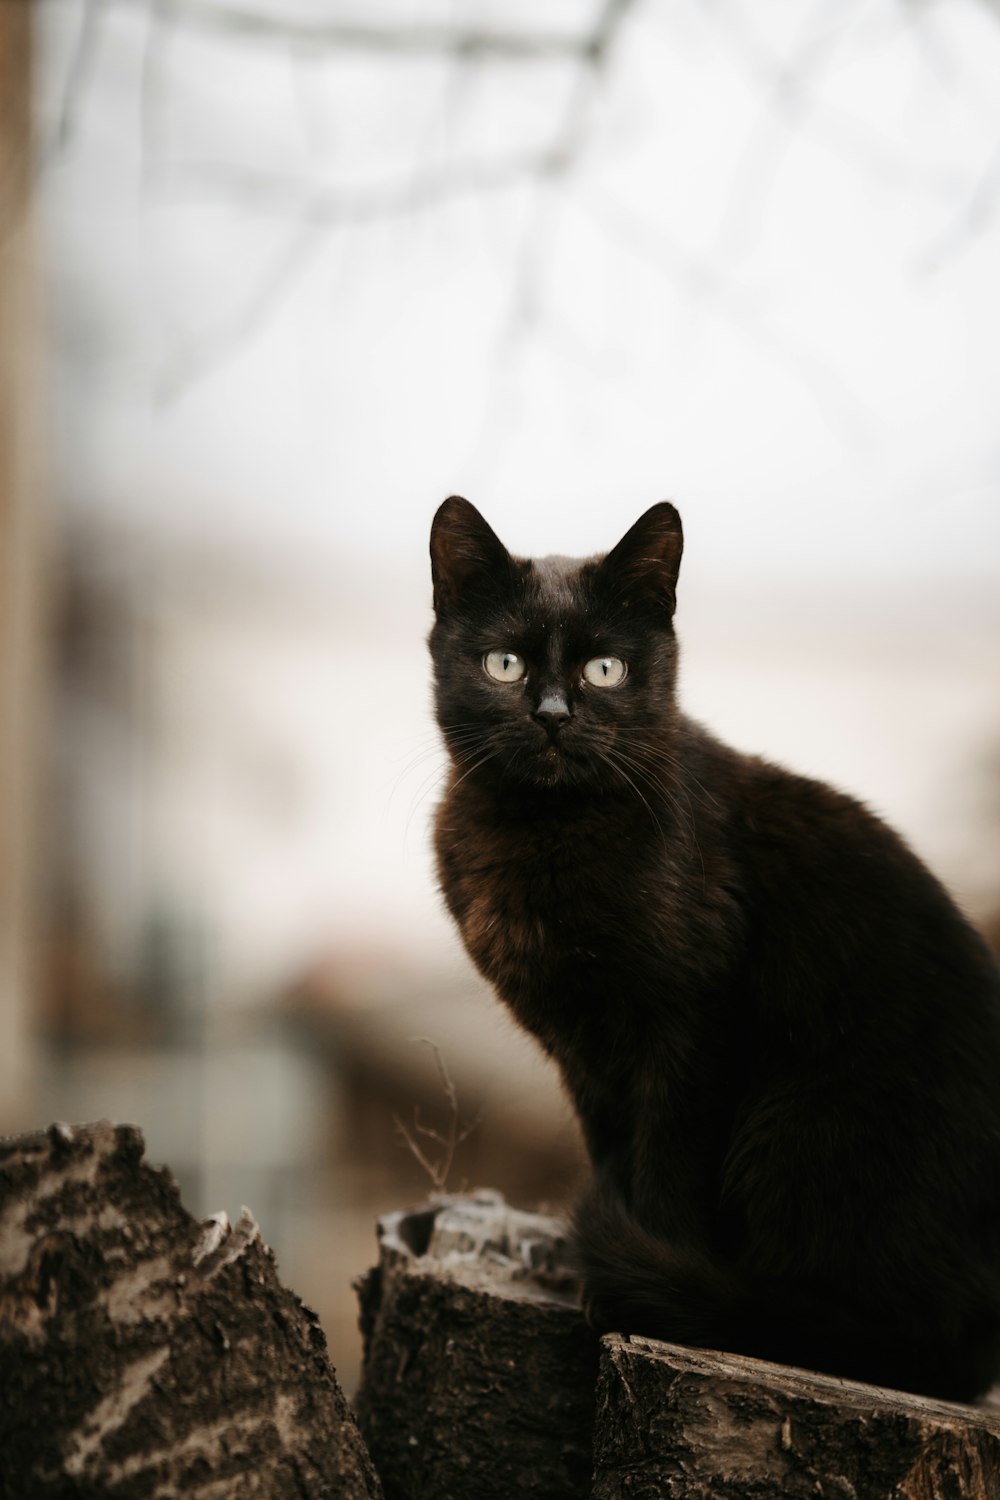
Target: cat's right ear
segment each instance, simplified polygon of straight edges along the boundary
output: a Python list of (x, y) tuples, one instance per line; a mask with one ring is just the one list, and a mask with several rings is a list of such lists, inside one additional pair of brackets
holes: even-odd
[(482, 596), (510, 577), (511, 555), (473, 504), (459, 496), (451, 496), (442, 503), (433, 520), (430, 539), (434, 608), (439, 617), (454, 608), (463, 597), (473, 593)]

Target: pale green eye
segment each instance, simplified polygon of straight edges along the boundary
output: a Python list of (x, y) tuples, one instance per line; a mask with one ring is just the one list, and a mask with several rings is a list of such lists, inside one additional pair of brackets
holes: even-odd
[(525, 676), (525, 665), (523, 659), (511, 651), (493, 650), (486, 655), (483, 662), (485, 670), (490, 677), (499, 682), (514, 683)]
[(583, 677), (587, 682), (597, 686), (612, 687), (622, 682), (627, 672), (626, 664), (619, 658), (610, 656), (592, 658), (583, 668)]

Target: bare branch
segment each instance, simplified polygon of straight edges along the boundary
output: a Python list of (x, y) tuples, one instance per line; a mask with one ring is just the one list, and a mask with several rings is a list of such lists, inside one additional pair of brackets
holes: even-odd
[(516, 188), (530, 172), (544, 170), (544, 156), (523, 153), (489, 162), (464, 162), (383, 187), (312, 192), (293, 180), (255, 171), (223, 167), (192, 167), (185, 176), (218, 188), (223, 185), (252, 208), (268, 213), (279, 213), (295, 221), (290, 238), (240, 309), (210, 330), (183, 345), (169, 357), (157, 381), (156, 393), (159, 400), (174, 400), (195, 381), (220, 365), (253, 333), (259, 330), (279, 305), (293, 280), (303, 273), (331, 230), (340, 226), (360, 226), (395, 217), (403, 217), (457, 198)]
[[(583, 152), (592, 97), (632, 0), (606, 0), (592, 26), (585, 31), (520, 30), (435, 24), (379, 26), (353, 22), (307, 20), (199, 0), (151, 0), (149, 30), (144, 54), (141, 92), (143, 168), (149, 171), (159, 110), (158, 55), (165, 25), (196, 27), (250, 40), (283, 43), (300, 63), (322, 49), (377, 51), (400, 56), (450, 55), (460, 62), (574, 61), (581, 71), (564, 119), (548, 144), (495, 156), (452, 161), (402, 180), (348, 188), (329, 188), (235, 164), (176, 162), (162, 188), (167, 195), (199, 190), (236, 199), (253, 212), (284, 215), (296, 221), (298, 229), (239, 311), (172, 354), (158, 381), (158, 397), (171, 400), (191, 381), (222, 363), (246, 337), (256, 331), (279, 303), (283, 276), (300, 272), (316, 245), (315, 231), (362, 225), (432, 209), (460, 197), (505, 191), (533, 181), (545, 183), (566, 175)], [(538, 236), (532, 235), (525, 247), (515, 285), (515, 308), (523, 315), (538, 259)]]
[(79, 27), (67, 72), (55, 128), (52, 137), (40, 155), (42, 167), (55, 152), (65, 149), (73, 137), (81, 101), (97, 49), (106, 0), (83, 0)]
[(952, 224), (924, 253), (919, 262), (920, 269), (930, 272), (937, 272), (953, 261), (993, 226), (1000, 208), (1000, 145), (994, 149), (991, 159), (969, 197)]
[(447, 1146), (448, 1142), (447, 1138), (438, 1131), (429, 1126), (424, 1125), (420, 1120), (419, 1109), (415, 1107), (414, 1112), (414, 1128), (416, 1132), (427, 1138), (435, 1141), (436, 1143)]
[(422, 1149), (412, 1133), (399, 1117), (394, 1114), (393, 1121), (398, 1133), (418, 1162), (428, 1175), (437, 1190), (442, 1190), (443, 1184), (437, 1163), (432, 1163)]
[(869, 412), (821, 356), (793, 336), (778, 330), (759, 312), (747, 290), (708, 259), (687, 252), (670, 239), (666, 232), (607, 196), (589, 193), (584, 202), (595, 223), (601, 226), (607, 235), (666, 277), (689, 298), (748, 337), (782, 363), (791, 368), (814, 399), (826, 419), (834, 412), (845, 435), (859, 447), (870, 442), (871, 421)]
[[(445, 1191), (456, 1150), (481, 1123), (481, 1115), (464, 1125), (460, 1123), (457, 1091), (446, 1065), (440, 1047), (432, 1040), (420, 1036), (410, 1039), (432, 1049), (438, 1074), (448, 1106), (448, 1125), (443, 1133), (421, 1123), (418, 1109), (414, 1108), (414, 1119), (412, 1131), (397, 1115), (393, 1116), (395, 1127), (403, 1141), (430, 1178), (437, 1192)], [(442, 1148), (442, 1154), (434, 1161), (417, 1140), (418, 1135), (433, 1141)]]
[[(599, 30), (581, 35), (570, 31), (517, 30), (432, 23), (385, 26), (335, 20), (311, 21), (296, 17), (214, 5), (203, 0), (172, 0), (172, 8), (177, 21), (235, 36), (267, 42), (293, 42), (319, 50), (347, 50), (405, 54), (452, 54), (467, 59), (486, 57), (502, 61), (521, 62), (590, 57), (598, 44)], [(624, 6), (629, 0), (613, 0), (608, 10)]]
[(458, 1107), (456, 1090), (445, 1063), (440, 1047), (431, 1039), (424, 1037), (419, 1037), (412, 1039), (430, 1048), (433, 1053), (437, 1069), (452, 1115), (457, 1118)]
[[(911, 191), (915, 186), (931, 197), (952, 200), (962, 184), (960, 176), (949, 164), (927, 159), (917, 163), (881, 134), (819, 94), (818, 87), (851, 20), (854, 6), (823, 7), (806, 16), (802, 36), (790, 61), (777, 60), (757, 36), (745, 15), (719, 0), (701, 0), (708, 16), (718, 24), (720, 37), (761, 87), (765, 111), (785, 117), (789, 130), (808, 135), (816, 144), (889, 187)], [(761, 182), (752, 197), (757, 204), (765, 200), (767, 183)]]
[(296, 279), (302, 275), (324, 241), (323, 231), (310, 223), (295, 225), (284, 246), (246, 302), (232, 315), (205, 334), (183, 345), (165, 363), (156, 382), (155, 399), (164, 402), (175, 400), (197, 379), (225, 362), (249, 336), (263, 326)]
[(141, 175), (148, 182), (158, 153), (162, 131), (165, 102), (162, 84), (162, 57), (167, 29), (173, 18), (172, 0), (150, 0), (146, 38), (143, 49), (139, 90), (140, 147)]

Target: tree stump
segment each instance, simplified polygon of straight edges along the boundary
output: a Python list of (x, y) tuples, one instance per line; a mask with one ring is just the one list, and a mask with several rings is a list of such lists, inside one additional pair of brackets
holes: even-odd
[(7, 1500), (42, 1500), (70, 1495), (115, 1500), (229, 1500), (336, 1497), (340, 1500), (376, 1500), (381, 1488), (326, 1354), (325, 1340), (315, 1317), (277, 1279), (273, 1257), (246, 1209), (234, 1231), (223, 1214), (200, 1225), (183, 1207), (170, 1174), (143, 1163), (143, 1139), (135, 1128), (104, 1123), (84, 1127), (52, 1126), (48, 1132), (0, 1141), (0, 1491)]
[(604, 1339), (597, 1399), (594, 1500), (763, 1500), (825, 1497), (829, 1500), (1000, 1500), (1000, 1416), (988, 1410), (935, 1401), (733, 1355), (693, 1350), (642, 1338), (611, 1335)]
[(543, 1500), (579, 1500), (590, 1492), (591, 1436), (599, 1344), (582, 1317), (575, 1282), (565, 1260), (565, 1226), (557, 1219), (511, 1210), (497, 1193), (461, 1200), (438, 1198), (411, 1212), (388, 1215), (379, 1221), (380, 1264), (358, 1283), (365, 1348), (362, 1381), (356, 1402), (360, 1424), (389, 1500)]
[[(389, 1500), (626, 1500), (764, 1500), (775, 1495), (843, 1500), (1000, 1500), (1000, 1413), (919, 1398), (736, 1356), (611, 1335), (599, 1343), (583, 1322), (560, 1220), (511, 1210), (498, 1194), (442, 1199), (380, 1220), (381, 1262), (360, 1284), (365, 1358), (359, 1413)], [(199, 1225), (183, 1208), (169, 1173), (145, 1165), (139, 1131), (103, 1124), (0, 1141), (0, 1492), (6, 1500), (96, 1500), (377, 1499), (384, 1493), (334, 1375), (316, 1319), (277, 1279), (273, 1259), (246, 1209), (234, 1231), (222, 1214)]]
[(559, 1220), (512, 1211), (496, 1193), (469, 1199), (442, 1199), (379, 1220), (380, 1263), (360, 1284), (365, 1355), (358, 1405), (361, 1425), (390, 1500), (508, 1500), (514, 1496), (608, 1500), (805, 1500), (1000, 1500), (1000, 1412), (927, 1399), (746, 1358), (611, 1334), (600, 1341), (600, 1372), (594, 1397), (596, 1341), (584, 1325), (565, 1252), (565, 1227)]

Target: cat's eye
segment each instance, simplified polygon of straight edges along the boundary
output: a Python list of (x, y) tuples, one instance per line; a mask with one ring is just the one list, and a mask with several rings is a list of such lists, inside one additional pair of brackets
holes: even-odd
[(611, 656), (590, 659), (583, 668), (583, 676), (586, 681), (594, 685), (608, 687), (616, 686), (624, 680), (627, 670), (626, 664), (619, 658)]
[(525, 676), (525, 664), (522, 658), (510, 651), (500, 650), (493, 650), (484, 657), (483, 666), (488, 675), (498, 682), (513, 683)]

